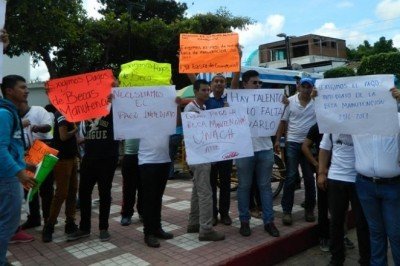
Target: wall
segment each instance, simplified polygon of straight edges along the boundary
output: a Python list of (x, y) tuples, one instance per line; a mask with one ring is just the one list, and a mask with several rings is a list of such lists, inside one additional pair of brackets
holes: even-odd
[(42, 82), (38, 82), (36, 83), (32, 83), (28, 84), (29, 92), (29, 98), (28, 96), (29, 105), (34, 106), (40, 106), (44, 107), (45, 105), (49, 104), (49, 101), (44, 88), (44, 83)]

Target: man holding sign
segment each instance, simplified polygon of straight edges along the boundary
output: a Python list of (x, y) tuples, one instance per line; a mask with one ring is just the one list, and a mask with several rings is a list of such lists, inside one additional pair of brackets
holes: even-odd
[[(92, 193), (97, 182), (100, 200), (99, 219), (100, 241), (107, 241), (111, 237), (108, 231), (109, 225), (108, 221), (110, 212), (112, 183), (117, 165), (119, 152), (119, 142), (114, 140), (113, 129), (113, 122), (112, 111), (108, 115), (95, 119), (88, 120), (81, 122), (84, 141), (84, 155), (82, 159), (80, 170), (79, 189), (80, 208), (81, 218), (79, 229), (67, 237), (67, 240), (70, 241), (89, 236), (91, 231), (91, 215)], [(113, 86), (117, 87), (119, 85), (115, 80)]]
[(303, 175), (305, 187), (305, 220), (308, 222), (315, 222), (314, 210), (316, 201), (316, 190), (312, 167), (302, 152), (301, 148), (309, 130), (316, 122), (316, 117), (314, 105), (314, 100), (311, 99), (311, 93), (314, 86), (313, 80), (309, 78), (302, 78), (298, 89), (299, 93), (294, 95), (289, 98), (289, 104), (285, 110), (277, 133), (274, 147), (276, 152), (280, 153), (280, 145), (279, 141), (283, 134), (287, 125), (286, 149), (287, 167), (287, 176), (285, 180), (282, 199), (281, 203), (284, 214), (282, 220), (285, 225), (292, 225), (292, 218), (291, 214), (293, 206), (296, 181), (298, 174), (298, 166), (300, 162)]
[[(200, 164), (189, 165), (193, 173), (193, 186), (191, 200), (191, 208), (189, 216), (189, 223), (187, 231), (189, 233), (199, 233), (199, 241), (219, 241), (225, 239), (225, 235), (221, 233), (214, 231), (212, 227), (213, 208), (212, 201), (212, 191), (210, 183), (210, 179), (211, 163), (204, 163)], [(210, 88), (206, 80), (196, 80), (193, 87), (196, 98), (185, 107), (184, 112), (194, 112), (198, 113), (206, 109), (205, 104), (209, 97), (209, 92)]]
[[(214, 162), (211, 166), (211, 183), (213, 195), (213, 225), (215, 226), (218, 222), (218, 212), (220, 212), (221, 222), (226, 225), (231, 225), (232, 221), (229, 215), (230, 203), (230, 191), (232, 166), (233, 160), (226, 160), (224, 161)], [(227, 95), (225, 90), (226, 86), (226, 79), (224, 75), (219, 72), (212, 77), (210, 86), (212, 91), (208, 100), (205, 101), (206, 110), (221, 108), (228, 106), (227, 99)], [(219, 209), (217, 206), (217, 182), (219, 178), (219, 186), (220, 190), (219, 199)], [(196, 76), (193, 74), (187, 74), (193, 84), (196, 80)]]
[[(241, 224), (239, 232), (242, 236), (251, 236), (251, 230), (249, 224), (250, 217), (249, 208), (250, 192), (254, 173), (255, 173), (259, 190), (262, 206), (264, 228), (271, 236), (278, 237), (280, 234), (274, 223), (274, 219), (272, 195), (271, 182), (272, 169), (274, 162), (274, 156), (272, 142), (270, 137), (252, 137), (252, 143), (254, 151), (254, 156), (237, 159), (236, 164), (239, 180), (238, 191), (237, 189), (239, 217)], [(262, 84), (257, 71), (250, 70), (243, 73), (242, 78), (244, 89), (260, 89)], [(234, 88), (238, 88), (236, 83)]]

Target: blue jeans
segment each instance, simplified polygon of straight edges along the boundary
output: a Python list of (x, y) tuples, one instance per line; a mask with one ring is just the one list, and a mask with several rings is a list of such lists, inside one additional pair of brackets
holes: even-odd
[(274, 221), (273, 205), (271, 183), (272, 168), (274, 163), (274, 155), (272, 150), (264, 150), (262, 151), (254, 152), (254, 156), (250, 157), (242, 158), (236, 160), (236, 164), (239, 181), (237, 192), (239, 216), (240, 222), (247, 222), (250, 220), (249, 207), (249, 200), (251, 187), (252, 183), (253, 173), (255, 173), (259, 190), (262, 205), (263, 219), (264, 225)]
[(370, 230), (371, 254), (371, 265), (387, 265), (387, 238), (389, 238), (393, 259), (395, 265), (400, 265), (400, 183), (394, 184), (377, 184), (371, 181), (365, 179), (358, 175), (356, 181), (356, 188), (359, 198), (362, 207)]
[(286, 151), (286, 157), (287, 161), (286, 163), (287, 175), (284, 183), (282, 200), (281, 201), (282, 208), (284, 213), (291, 213), (292, 211), (294, 200), (294, 195), (296, 180), (298, 176), (298, 167), (300, 163), (302, 171), (304, 181), (305, 191), (305, 208), (307, 211), (311, 211), (315, 208), (316, 200), (316, 194), (315, 181), (313, 173), (313, 169), (312, 165), (308, 162), (301, 150), (302, 143), (291, 142), (287, 142), (285, 147)]
[(18, 179), (16, 178), (4, 180), (0, 179), (0, 265), (5, 265), (6, 261), (6, 255), (9, 241), (16, 231), (19, 225), (20, 221), (21, 210), (23, 193), (22, 187)]

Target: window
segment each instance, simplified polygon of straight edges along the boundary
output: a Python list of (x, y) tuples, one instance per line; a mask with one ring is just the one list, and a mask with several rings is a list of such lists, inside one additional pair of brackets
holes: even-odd
[(331, 48), (336, 48), (337, 47), (337, 43), (333, 41), (331, 43)]
[(277, 49), (272, 51), (272, 61), (284, 60), (286, 57), (286, 53), (285, 49)]

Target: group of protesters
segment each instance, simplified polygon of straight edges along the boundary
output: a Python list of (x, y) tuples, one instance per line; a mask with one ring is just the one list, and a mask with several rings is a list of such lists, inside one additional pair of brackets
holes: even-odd
[[(389, 136), (371, 135), (319, 134), (313, 97), (314, 81), (310, 78), (298, 78), (297, 83), (297, 93), (285, 100), (285, 110), (274, 141), (269, 137), (252, 137), (253, 156), (234, 160), (239, 180), (237, 194), (240, 225), (239, 234), (245, 237), (251, 236), (250, 219), (250, 203), (252, 199), (252, 187), (256, 186), (260, 199), (264, 229), (271, 237), (279, 237), (280, 233), (274, 222), (273, 200), (271, 186), (271, 179), (275, 153), (280, 153), (280, 139), (285, 136), (285, 159), (287, 171), (281, 203), (283, 212), (282, 225), (289, 226), (293, 225), (292, 213), (297, 180), (302, 176), (305, 188), (304, 219), (308, 222), (315, 222), (315, 206), (318, 205), (318, 221), (322, 247), (331, 250), (331, 265), (343, 265), (345, 258), (345, 219), (350, 201), (355, 215), (361, 265), (387, 265), (387, 239), (389, 239), (395, 264), (400, 266), (400, 195), (399, 134)], [(26, 242), (33, 239), (21, 230), (40, 226), (42, 222), (39, 200), (40, 195), (43, 219), (42, 242), (51, 242), (62, 206), (65, 202), (65, 230), (68, 242), (87, 237), (91, 234), (92, 192), (97, 183), (99, 192), (99, 241), (110, 240), (109, 222), (112, 183), (119, 159), (119, 142), (114, 139), (112, 110), (108, 115), (76, 124), (68, 121), (62, 113), (52, 108), (53, 114), (39, 106), (29, 106), (28, 101), (29, 92), (24, 78), (16, 75), (10, 75), (3, 78), (1, 88), (4, 99), (0, 99), (0, 161), (0, 265), (5, 264), (7, 247), (10, 240)], [(178, 98), (177, 134), (170, 136), (152, 136), (124, 141), (124, 155), (122, 160), (123, 196), (121, 215), (121, 226), (131, 225), (135, 204), (144, 228), (144, 241), (150, 247), (160, 247), (160, 239), (172, 239), (174, 234), (163, 230), (161, 220), (162, 199), (168, 179), (173, 171), (176, 142), (180, 142), (182, 134), (182, 124), (180, 120), (180, 102)], [(233, 164), (232, 159), (217, 162), (189, 165), (193, 175), (193, 184), (187, 233), (198, 233), (198, 241), (219, 241), (225, 239), (225, 235), (212, 228), (219, 223), (229, 226), (233, 223), (230, 214), (230, 181)], [(30, 213), (26, 222), (19, 227), (22, 201), (22, 185), (27, 189), (35, 187), (35, 181), (26, 174), (26, 170), (34, 171), (35, 166), (24, 163), (24, 150), (29, 149), (34, 140), (41, 140), (58, 151), (58, 163), (29, 205)], [(215, 74), (210, 82), (191, 76), (195, 98), (185, 106), (183, 111), (200, 113), (205, 110), (220, 108), (228, 106), (226, 92), (227, 80), (223, 74)], [(242, 74), (234, 72), (230, 89), (261, 89), (262, 83), (258, 71), (250, 70)], [(80, 209), (80, 223), (76, 224), (75, 217), (78, 198)], [(400, 101), (400, 92), (393, 87), (392, 96)], [(79, 160), (78, 144), (83, 146), (83, 154)], [(78, 182), (78, 161), (80, 161), (80, 173)], [(216, 195), (218, 179), (220, 194)], [(113, 87), (118, 87), (118, 82), (114, 81)]]

